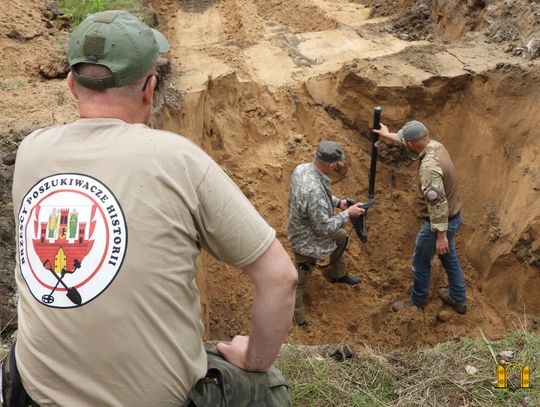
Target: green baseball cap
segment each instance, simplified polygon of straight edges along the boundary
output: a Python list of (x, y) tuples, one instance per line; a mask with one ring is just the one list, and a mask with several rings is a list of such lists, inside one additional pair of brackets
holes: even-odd
[[(128, 12), (120, 10), (110, 10), (89, 15), (73, 32), (70, 36), (68, 47), (68, 62), (75, 80), (83, 86), (96, 90), (124, 86), (142, 77), (157, 61), (159, 54), (169, 50), (169, 44), (165, 37), (158, 31), (149, 27), (136, 17)], [(96, 78), (78, 74), (76, 70), (76, 65), (81, 63), (103, 65), (111, 70), (112, 75), (102, 78)]]

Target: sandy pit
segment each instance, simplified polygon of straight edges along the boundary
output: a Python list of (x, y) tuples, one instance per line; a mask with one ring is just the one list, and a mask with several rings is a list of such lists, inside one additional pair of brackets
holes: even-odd
[[(536, 119), (540, 114), (538, 48), (538, 4), (524, 1), (348, 1), (300, 0), (292, 2), (273, 0), (150, 0), (161, 30), (171, 41), (170, 70), (159, 92), (153, 126), (182, 133), (203, 147), (231, 176), (286, 243), (287, 194), (290, 174), (297, 164), (311, 160), (315, 148), (321, 139), (335, 139), (345, 148), (348, 172), (333, 185), (334, 195), (366, 199), (371, 145), (368, 135), (375, 105), (383, 108), (383, 122), (395, 131), (404, 121), (416, 118), (426, 123), (433, 137), (446, 145), (457, 168), (463, 207), (464, 226), (458, 237), (458, 248), (468, 289), (469, 312), (462, 317), (443, 305), (434, 294), (425, 310), (409, 309), (397, 314), (390, 310), (391, 302), (406, 297), (411, 283), (410, 260), (419, 223), (414, 207), (416, 162), (393, 147), (381, 145), (376, 190), (377, 205), (368, 213), (369, 241), (363, 245), (352, 232), (346, 255), (350, 273), (363, 278), (360, 287), (331, 285), (316, 271), (306, 291), (305, 303), (312, 328), (309, 332), (292, 327), (288, 341), (310, 345), (346, 343), (355, 346), (403, 347), (434, 344), (460, 336), (480, 337), (480, 330), (492, 339), (521, 326), (540, 331), (540, 147)], [(52, 23), (42, 7), (27, 0), (13, 0), (0, 20), (0, 103), (1, 167), (0, 248), (2, 287), (1, 325), (6, 333), (15, 329), (12, 274), (14, 253), (14, 233), (9, 191), (17, 142), (34, 128), (75, 119), (77, 109), (64, 83), (65, 67), (62, 52), (67, 30)], [(203, 296), (207, 339), (228, 339), (238, 333), (248, 333), (251, 298), (250, 281), (238, 271), (203, 254), (199, 284)], [(446, 276), (437, 259), (433, 262), (433, 289), (446, 286)]]

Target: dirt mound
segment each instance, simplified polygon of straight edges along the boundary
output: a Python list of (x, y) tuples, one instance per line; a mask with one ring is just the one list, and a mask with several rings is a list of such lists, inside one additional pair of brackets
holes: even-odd
[(13, 330), (16, 325), (13, 273), (15, 254), (15, 239), (11, 190), (14, 158), (17, 146), (24, 136), (37, 127), (48, 125), (75, 117), (74, 104), (64, 83), (60, 80), (45, 80), (65, 76), (66, 58), (63, 49), (67, 35), (68, 22), (46, 8), (26, 0), (15, 0), (4, 5), (0, 19), (0, 70), (2, 74), (0, 80), (0, 154), (2, 161), (0, 167), (0, 316), (1, 330), (3, 335)]
[(537, 59), (540, 55), (540, 35), (538, 29), (540, 22), (540, 5), (535, 2), (520, 1), (518, 2), (504, 2), (497, 7), (489, 7), (485, 20), (486, 27), (484, 33), (488, 41), (501, 44), (505, 44), (505, 51), (519, 56), (523, 55), (530, 59)]
[(373, 0), (363, 2), (370, 7), (370, 18), (381, 17), (392, 16), (396, 14), (396, 10), (400, 9), (400, 0), (392, 0), (388, 1), (384, 0)]
[(256, 0), (254, 1), (262, 18), (266, 20), (274, 20), (283, 25), (287, 26), (296, 32), (320, 31), (331, 30), (337, 28), (337, 22), (326, 16), (323, 10), (312, 1), (308, 0), (304, 0), (296, 1), (291, 3), (280, 0)]
[(421, 3), (408, 8), (395, 20), (392, 26), (393, 31), (398, 34), (401, 39), (408, 40), (428, 40), (433, 38), (433, 34), (434, 24), (431, 17), (431, 9), (426, 3)]
[[(540, 299), (530, 294), (540, 290), (540, 167), (536, 161), (540, 147), (533, 122), (540, 112), (537, 96), (540, 71), (533, 51), (515, 52), (528, 40), (535, 49), (536, 4), (528, 2), (483, 1), (336, 1), (304, 0), (296, 2), (245, 0), (201, 1), (184, 0), (180, 2), (149, 0), (173, 49), (170, 56), (172, 74), (159, 94), (154, 126), (182, 133), (200, 145), (221, 164), (286, 243), (287, 196), (290, 173), (298, 163), (310, 161), (315, 147), (322, 138), (338, 140), (347, 154), (347, 175), (333, 185), (335, 195), (366, 199), (371, 145), (367, 137), (374, 106), (382, 105), (384, 123), (395, 129), (407, 119), (417, 118), (427, 124), (434, 138), (444, 142), (453, 157), (458, 171), (465, 225), (457, 240), (469, 294), (470, 310), (464, 317), (453, 312), (434, 296), (425, 310), (408, 309), (400, 313), (390, 312), (391, 303), (406, 296), (411, 284), (410, 259), (419, 222), (414, 209), (416, 163), (394, 147), (381, 146), (376, 193), (377, 205), (369, 211), (369, 243), (361, 244), (349, 227), (352, 239), (346, 254), (350, 272), (363, 278), (360, 287), (331, 286), (316, 272), (306, 292), (306, 308), (312, 331), (291, 329), (289, 341), (310, 344), (346, 342), (353, 345), (404, 346), (435, 343), (457, 336), (477, 336), (480, 328), (493, 338), (512, 328), (519, 319), (535, 330), (540, 323)], [(21, 138), (32, 128), (72, 120), (77, 112), (62, 80), (45, 80), (39, 71), (55, 71), (66, 30), (48, 25), (45, 9), (27, 0), (12, 1), (0, 21), (1, 68), (6, 74), (1, 81), (0, 155), (9, 158)], [(199, 284), (203, 297), (208, 339), (228, 339), (239, 332), (248, 333), (252, 289), (246, 276), (204, 254)], [(14, 254), (12, 209), (8, 201), (13, 166), (7, 160), (0, 169), (0, 250), (4, 296), (2, 328), (13, 314), (11, 274)], [(446, 286), (445, 271), (434, 260), (433, 289)], [(40, 69), (46, 60), (53, 69)], [(26, 70), (15, 69), (23, 61)]]
[(436, 35), (452, 41), (459, 39), (470, 32), (478, 31), (486, 25), (485, 18), (487, 13), (488, 3), (484, 0), (469, 0), (465, 2), (444, 1), (438, 0), (432, 0), (432, 9), (434, 23), (436, 26)]

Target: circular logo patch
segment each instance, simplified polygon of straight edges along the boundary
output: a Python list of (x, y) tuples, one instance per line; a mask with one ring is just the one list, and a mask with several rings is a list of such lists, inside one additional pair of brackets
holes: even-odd
[(17, 235), (20, 270), (25, 281), (36, 300), (47, 306), (59, 308), (69, 308), (84, 305), (102, 293), (111, 283), (119, 271), (126, 252), (127, 238), (127, 228), (121, 207), (110, 190), (98, 180), (84, 175), (76, 174), (58, 174), (42, 179), (24, 197), (19, 214)]

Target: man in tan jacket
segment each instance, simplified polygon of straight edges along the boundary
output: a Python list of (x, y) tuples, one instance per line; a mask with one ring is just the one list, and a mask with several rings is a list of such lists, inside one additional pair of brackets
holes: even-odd
[(419, 160), (417, 203), (423, 222), (417, 237), (412, 261), (413, 287), (409, 297), (393, 304), (393, 311), (399, 311), (413, 305), (421, 307), (427, 304), (431, 277), (431, 259), (437, 254), (447, 274), (449, 288), (442, 288), (437, 291), (442, 300), (460, 314), (465, 314), (467, 310), (466, 289), (455, 245), (455, 237), (462, 224), (460, 198), (458, 193), (456, 172), (448, 152), (442, 144), (430, 138), (428, 130), (423, 123), (414, 120), (406, 123), (398, 133), (390, 133), (387, 126), (381, 124), (381, 130), (375, 130), (384, 141), (401, 144), (417, 155)]

